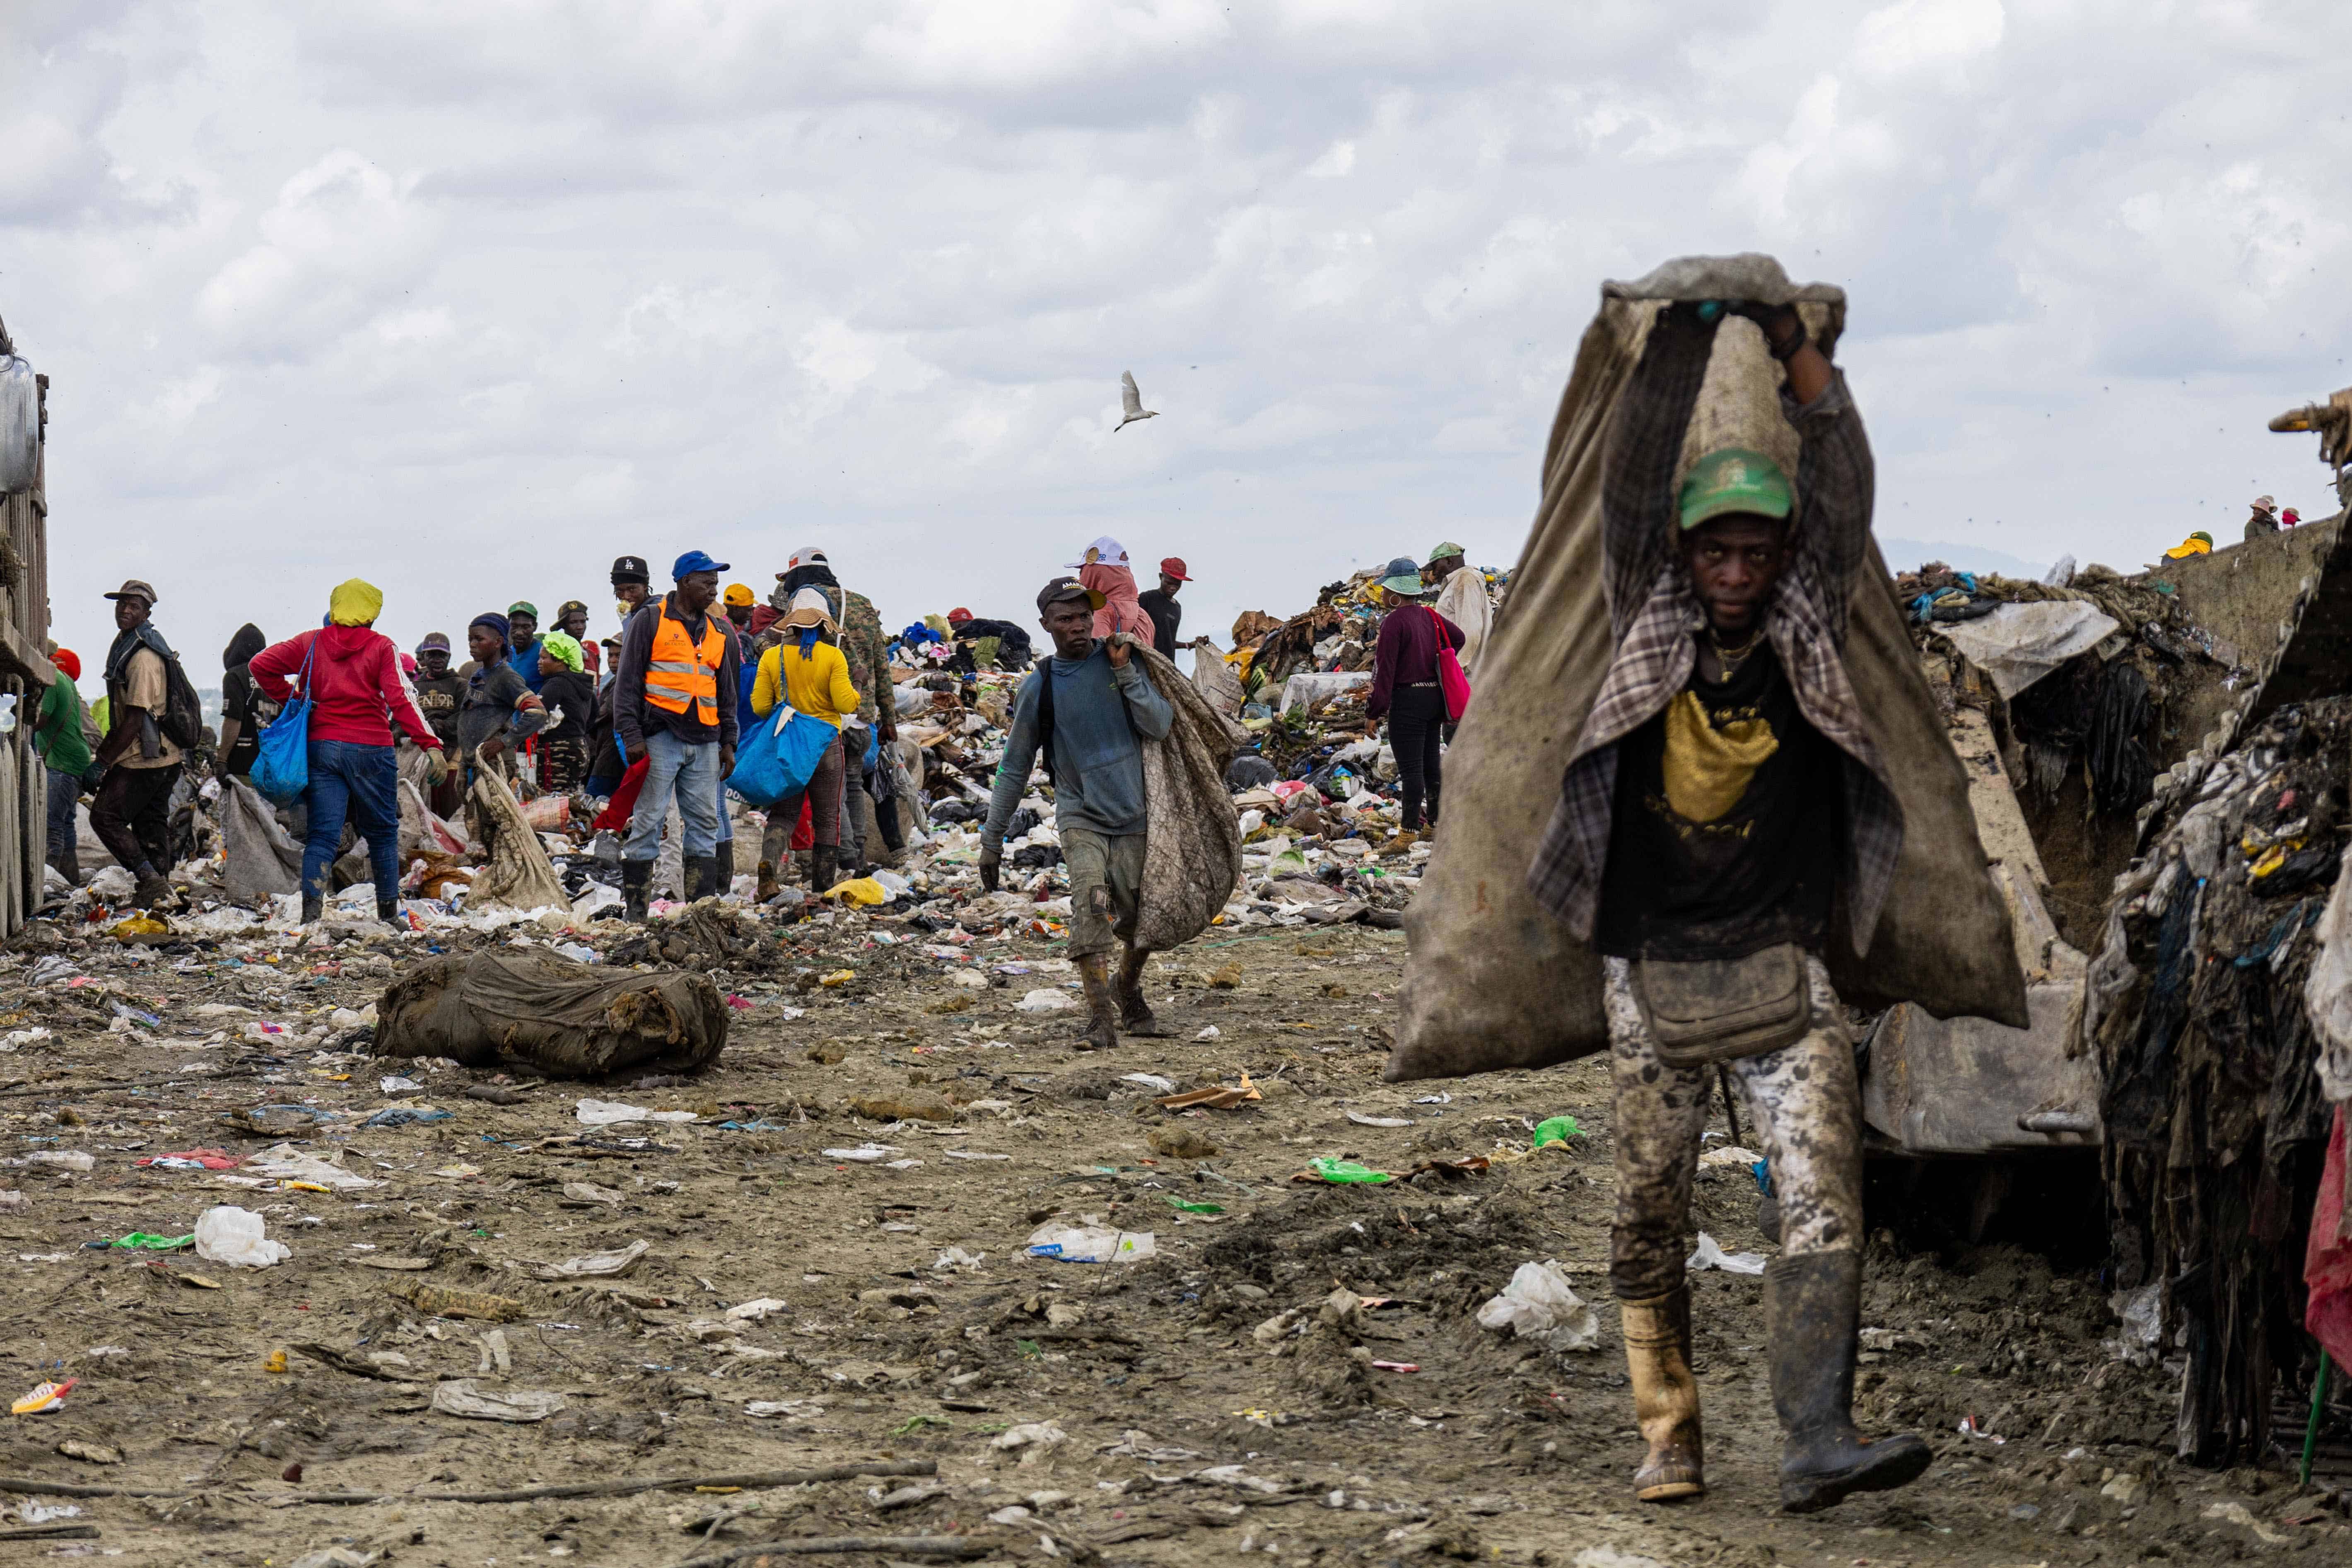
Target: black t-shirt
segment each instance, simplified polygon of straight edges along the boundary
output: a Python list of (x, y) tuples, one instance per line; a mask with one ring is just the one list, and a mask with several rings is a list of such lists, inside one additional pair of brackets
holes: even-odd
[(1725, 681), (1710, 682), (1696, 674), (1672, 705), (1620, 742), (1611, 839), (1595, 939), (1608, 956), (1689, 960), (1738, 958), (1781, 942), (1795, 942), (1817, 954), (1823, 950), (1837, 864), (1842, 795), (1839, 753), (1801, 714), (1790, 685), (1769, 644), (1760, 644)]
[(565, 670), (544, 678), (540, 696), (551, 711), (560, 708), (564, 715), (562, 722), (543, 731), (550, 741), (587, 741), (597, 706), (594, 684), (587, 675)]
[(458, 716), (465, 700), (467, 682), (465, 676), (453, 671), (434, 679), (421, 673), (412, 678), (411, 684), (416, 695), (418, 710), (432, 726), (436, 736), (446, 746), (456, 742), (458, 733)]
[(1172, 658), (1175, 653), (1178, 630), (1181, 616), (1181, 606), (1173, 596), (1155, 587), (1139, 595), (1139, 602), (1153, 621), (1155, 628), (1154, 647), (1162, 656)]
[[(224, 722), (234, 719), (240, 726), (235, 745), (222, 762), (225, 772), (233, 776), (247, 776), (257, 755), (259, 731), (274, 715), (275, 705), (265, 704), (247, 666), (241, 665), (224, 672), (222, 689), (222, 714)], [(266, 716), (263, 708), (272, 709)]]

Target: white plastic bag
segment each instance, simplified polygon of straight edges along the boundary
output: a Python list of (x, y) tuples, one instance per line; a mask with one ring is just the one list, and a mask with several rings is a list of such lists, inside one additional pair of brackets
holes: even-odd
[(1597, 1348), (1600, 1330), (1596, 1313), (1574, 1291), (1567, 1276), (1555, 1260), (1522, 1263), (1501, 1292), (1480, 1307), (1476, 1320), (1485, 1329), (1513, 1331), (1518, 1337), (1536, 1338), (1554, 1351), (1589, 1351)]
[(1026, 993), (1015, 1005), (1018, 1010), (1034, 1014), (1073, 1009), (1077, 1006), (1077, 1002), (1063, 991), (1052, 989), (1036, 989)]
[(1745, 1275), (1760, 1275), (1765, 1271), (1766, 1260), (1762, 1255), (1752, 1253), (1725, 1253), (1712, 1236), (1701, 1230), (1696, 1237), (1696, 1249), (1686, 1261), (1686, 1268), (1693, 1271), (1716, 1268), (1727, 1272)]
[(38, 470), (40, 442), (38, 390), (34, 371), (27, 362), (13, 355), (0, 360), (0, 493), (15, 494), (32, 489)]
[(284, 1261), (291, 1255), (286, 1244), (266, 1238), (264, 1216), (235, 1205), (220, 1205), (206, 1210), (197, 1220), (194, 1231), (196, 1253), (200, 1258), (234, 1267), (268, 1268)]
[(1082, 1215), (1077, 1226), (1050, 1220), (1032, 1234), (1024, 1247), (1030, 1255), (1064, 1261), (1095, 1263), (1136, 1261), (1156, 1255), (1155, 1233), (1129, 1233), (1104, 1226), (1097, 1215)]

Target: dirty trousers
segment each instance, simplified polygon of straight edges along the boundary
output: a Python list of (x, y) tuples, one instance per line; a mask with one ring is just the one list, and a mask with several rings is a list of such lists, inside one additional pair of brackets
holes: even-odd
[[(1073, 959), (1112, 952), (1134, 931), (1148, 837), (1144, 833), (1108, 836), (1080, 828), (1060, 829), (1071, 900), (1067, 953)], [(1107, 891), (1109, 912), (1097, 909), (1096, 889)]]
[[(1857, 1249), (1863, 1237), (1860, 1095), (1851, 1038), (1823, 966), (1808, 958), (1812, 1018), (1810, 1032), (1791, 1046), (1727, 1064), (1746, 1102), (1747, 1137), (1766, 1157), (1780, 1212), (1784, 1257)], [(1611, 1281), (1620, 1299), (1643, 1300), (1680, 1285), (1685, 1273), (1693, 1180), (1716, 1075), (1713, 1068), (1676, 1069), (1659, 1062), (1635, 999), (1628, 960), (1604, 960), (1614, 1111), (1616, 1208), (1611, 1240)]]

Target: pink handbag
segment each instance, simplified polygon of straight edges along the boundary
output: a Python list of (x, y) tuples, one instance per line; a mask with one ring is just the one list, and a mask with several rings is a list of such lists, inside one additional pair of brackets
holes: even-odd
[(1471, 689), (1466, 675), (1461, 667), (1456, 650), (1447, 641), (1444, 620), (1434, 609), (1430, 608), (1438, 642), (1437, 670), (1449, 722), (1459, 722), (1470, 700)]

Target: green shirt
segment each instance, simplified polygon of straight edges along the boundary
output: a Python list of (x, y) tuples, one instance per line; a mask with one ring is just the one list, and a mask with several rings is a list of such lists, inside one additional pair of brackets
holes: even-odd
[(83, 734), (81, 701), (76, 685), (60, 672), (46, 689), (37, 712), (36, 738), (46, 764), (53, 770), (78, 777), (89, 771), (93, 756)]

